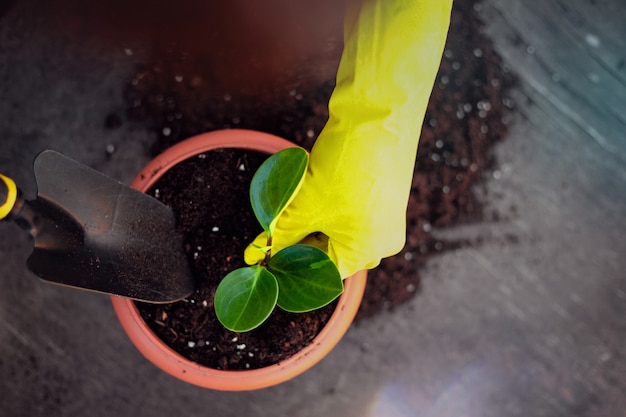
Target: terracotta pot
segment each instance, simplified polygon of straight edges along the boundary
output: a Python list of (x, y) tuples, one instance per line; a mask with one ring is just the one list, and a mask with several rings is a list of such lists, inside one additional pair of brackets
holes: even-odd
[[(230, 371), (218, 370), (204, 366), (185, 358), (168, 346), (149, 328), (140, 315), (133, 301), (115, 296), (111, 297), (114, 309), (124, 329), (133, 343), (145, 357), (166, 372), (186, 382), (210, 389), (230, 391), (240, 391), (260, 389), (281, 383), (293, 378), (311, 368), (330, 352), (343, 336), (353, 321), (363, 296), (367, 275), (366, 271), (361, 271), (344, 281), (345, 291), (340, 297), (338, 304), (328, 323), (310, 345), (295, 355), (277, 364), (258, 369)], [(168, 169), (186, 159), (211, 150), (222, 148), (232, 148), (247, 149), (271, 154), (288, 147), (297, 146), (286, 140), (272, 135), (246, 130), (222, 130), (198, 135), (175, 145), (151, 161), (134, 179), (131, 186), (141, 191), (147, 191)]]

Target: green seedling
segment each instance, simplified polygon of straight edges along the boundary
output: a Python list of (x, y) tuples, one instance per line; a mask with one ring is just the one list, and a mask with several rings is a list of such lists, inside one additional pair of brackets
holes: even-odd
[(250, 199), (254, 213), (267, 236), (267, 245), (261, 249), (265, 254), (264, 259), (257, 264), (235, 270), (226, 275), (217, 288), (214, 303), (217, 317), (227, 329), (237, 332), (249, 331), (261, 325), (270, 315), (276, 306), (288, 312), (299, 313), (311, 311), (328, 305), (343, 292), (343, 282), (337, 267), (324, 251), (314, 246), (298, 244), (287, 247), (274, 254), (272, 252), (272, 239), (277, 219), (295, 196), (301, 187), (308, 164), (308, 154), (303, 148), (287, 148), (269, 157), (259, 168), (252, 179), (250, 190)]

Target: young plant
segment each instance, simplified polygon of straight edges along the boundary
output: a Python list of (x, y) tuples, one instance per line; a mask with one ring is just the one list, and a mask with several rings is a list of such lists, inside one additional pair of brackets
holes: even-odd
[(285, 311), (297, 313), (307, 312), (326, 306), (343, 292), (343, 282), (337, 267), (324, 251), (314, 246), (298, 244), (287, 247), (272, 255), (272, 239), (277, 219), (298, 192), (302, 184), (308, 163), (308, 154), (303, 148), (287, 148), (271, 156), (259, 167), (252, 180), (250, 190), (250, 198), (254, 214), (268, 236), (266, 247), (260, 248), (265, 254), (264, 260), (255, 265), (234, 270), (224, 277), (216, 291), (214, 304), (217, 317), (227, 329), (237, 332), (244, 332), (256, 328), (266, 320), (277, 305)]

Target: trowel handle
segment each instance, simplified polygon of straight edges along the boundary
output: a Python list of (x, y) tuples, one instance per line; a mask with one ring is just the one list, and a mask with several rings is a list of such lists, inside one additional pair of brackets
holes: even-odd
[(22, 201), (21, 193), (12, 179), (4, 175), (0, 174), (0, 220), (7, 219), (9, 218), (18, 211)]

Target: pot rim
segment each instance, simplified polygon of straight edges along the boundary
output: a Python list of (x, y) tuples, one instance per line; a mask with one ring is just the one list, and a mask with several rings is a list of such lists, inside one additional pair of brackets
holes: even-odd
[[(155, 335), (140, 315), (136, 306), (132, 300), (116, 296), (111, 296), (113, 307), (123, 328), (135, 346), (148, 360), (167, 373), (189, 383), (206, 388), (228, 391), (241, 391), (259, 389), (279, 384), (299, 375), (312, 367), (324, 358), (336, 345), (347, 331), (357, 313), (365, 288), (367, 272), (363, 270), (344, 280), (344, 292), (340, 297), (336, 308), (326, 325), (309, 345), (293, 356), (276, 364), (254, 370), (218, 370), (201, 365), (184, 357), (167, 345)], [(171, 167), (187, 159), (202, 153), (221, 148), (232, 148), (245, 149), (272, 154), (285, 148), (297, 146), (292, 142), (274, 135), (245, 129), (232, 129), (209, 132), (197, 135), (176, 144), (156, 157), (143, 168), (131, 183), (131, 187), (145, 192)]]

